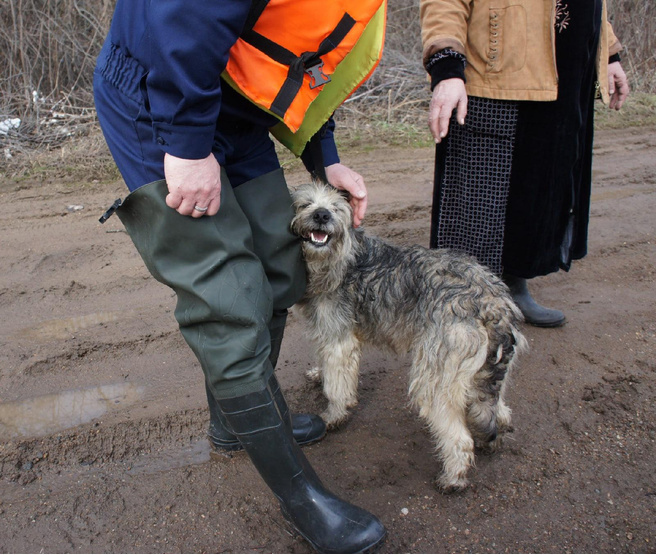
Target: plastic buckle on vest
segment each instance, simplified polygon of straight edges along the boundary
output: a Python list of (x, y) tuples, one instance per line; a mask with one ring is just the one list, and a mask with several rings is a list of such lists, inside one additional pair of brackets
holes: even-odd
[(310, 77), (311, 81), (309, 86), (312, 89), (316, 88), (330, 82), (332, 79), (323, 72), (324, 61), (319, 59), (319, 61), (314, 65), (309, 67), (305, 67), (305, 71)]

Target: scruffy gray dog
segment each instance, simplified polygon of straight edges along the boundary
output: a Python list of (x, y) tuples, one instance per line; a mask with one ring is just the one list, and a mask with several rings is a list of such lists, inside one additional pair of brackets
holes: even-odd
[(499, 447), (502, 433), (510, 429), (511, 411), (504, 402), (505, 379), (518, 353), (527, 344), (519, 329), (522, 317), (502, 281), (468, 256), (446, 250), (430, 250), (419, 246), (407, 247), (394, 246), (352, 227), (351, 207), (342, 194), (332, 187), (314, 183), (299, 187), (293, 194), (296, 215), (292, 222), (292, 230), (303, 239), (303, 250), (308, 272), (307, 293), (299, 306), (309, 322), (310, 333), (317, 346), (319, 367), (308, 372), (308, 378), (321, 382), (329, 405), (322, 415), (328, 426), (334, 428), (346, 420), (350, 409), (356, 406), (361, 348), (364, 343), (390, 348), (397, 353), (412, 353), (409, 394), (412, 404), (427, 423), (444, 467), (436, 483), (444, 492), (460, 490), (468, 485), (466, 474), (474, 459), (474, 445), (491, 450)]

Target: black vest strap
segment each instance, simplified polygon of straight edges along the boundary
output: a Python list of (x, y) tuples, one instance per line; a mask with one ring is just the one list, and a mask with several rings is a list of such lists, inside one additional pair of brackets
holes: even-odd
[[(253, 30), (254, 20), (250, 27), (245, 26), (241, 38), (279, 63), (289, 66), (287, 78), (270, 107), (272, 112), (282, 118), (298, 93), (302, 85), (305, 71), (312, 77), (311, 88), (328, 83), (331, 79), (320, 70), (323, 65), (321, 57), (336, 48), (346, 36), (355, 24), (355, 20), (346, 12), (335, 28), (321, 43), (316, 52), (306, 52), (298, 56), (289, 50)], [(267, 0), (254, 0), (253, 9), (256, 3), (265, 4)]]
[(247, 17), (244, 27), (244, 31), (252, 29), (269, 2), (269, 0), (252, 0), (251, 8)]

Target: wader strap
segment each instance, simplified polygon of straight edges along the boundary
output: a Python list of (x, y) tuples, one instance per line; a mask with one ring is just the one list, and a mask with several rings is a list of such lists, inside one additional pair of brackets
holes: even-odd
[(287, 78), (270, 107), (270, 111), (282, 118), (298, 93), (302, 85), (305, 71), (311, 76), (310, 88), (314, 88), (329, 82), (330, 78), (323, 73), (321, 56), (333, 50), (346, 36), (356, 23), (354, 19), (346, 12), (335, 28), (321, 43), (316, 52), (306, 52), (299, 56), (250, 28), (245, 28), (240, 38), (266, 54), (271, 58), (279, 63), (289, 66)]

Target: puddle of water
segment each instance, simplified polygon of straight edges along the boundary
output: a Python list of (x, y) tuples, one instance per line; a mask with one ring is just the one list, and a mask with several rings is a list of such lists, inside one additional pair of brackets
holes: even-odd
[(120, 315), (120, 312), (101, 312), (65, 319), (60, 319), (50, 320), (26, 329), (21, 330), (18, 334), (37, 339), (65, 339), (82, 330), (97, 325), (117, 321)]
[(207, 438), (198, 440), (186, 447), (169, 449), (152, 455), (145, 456), (131, 466), (127, 474), (151, 474), (194, 465), (202, 464), (210, 460), (210, 446)]
[(19, 402), (0, 403), (0, 438), (8, 438), (44, 436), (89, 422), (101, 416), (111, 409), (125, 406), (138, 400), (143, 396), (144, 387), (129, 383), (120, 383), (79, 390), (71, 390), (56, 394), (47, 395)]

